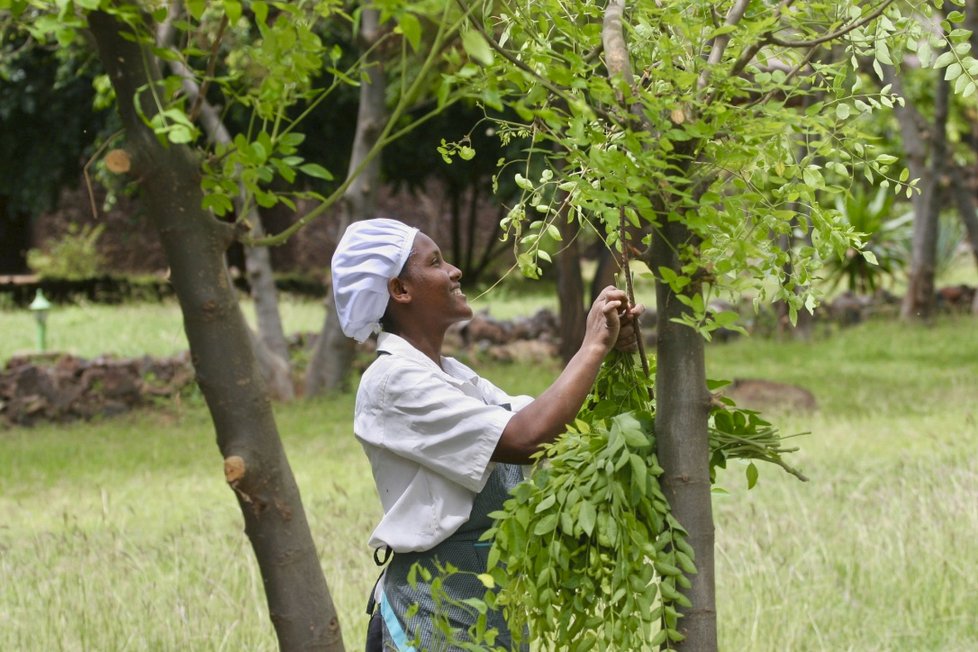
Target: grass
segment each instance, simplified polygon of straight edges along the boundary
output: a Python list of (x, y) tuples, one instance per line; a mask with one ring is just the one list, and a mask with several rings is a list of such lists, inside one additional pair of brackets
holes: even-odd
[[(972, 568), (978, 556), (978, 401), (978, 349), (972, 320), (947, 318), (925, 329), (877, 321), (803, 343), (753, 339), (709, 347), (709, 371), (716, 378), (753, 377), (800, 384), (814, 392), (820, 407), (814, 414), (772, 414), (786, 433), (807, 431), (793, 460), (812, 480), (804, 484), (775, 468), (763, 467), (758, 487), (746, 492), (742, 465), (734, 464), (718, 478), (726, 493), (716, 495), (718, 614), (722, 650), (949, 650), (978, 650), (978, 582)], [(6, 429), (0, 437), (0, 650), (276, 650), (259, 577), (236, 503), (225, 485), (210, 420), (198, 398), (158, 410), (87, 423)], [(380, 512), (368, 466), (351, 433), (352, 395), (329, 400), (308, 400), (276, 408), (280, 432), (295, 473), (349, 649), (362, 649), (365, 598), (377, 574), (365, 542)], [(151, 352), (162, 355), (181, 349), (179, 317), (170, 305), (127, 308), (80, 307), (60, 313), (75, 320), (73, 349), (79, 354)], [(513, 392), (539, 393), (558, 368), (478, 364), (488, 377)], [(287, 308), (286, 330), (318, 330), (322, 306), (312, 302)], [(15, 315), (3, 313), (0, 324), (7, 335)], [(0, 358), (16, 347), (3, 341)]]
[(729, 469), (722, 480), (731, 493), (715, 500), (721, 649), (739, 650), (972, 650), (978, 648), (978, 582), (971, 568), (978, 557), (978, 461), (973, 454), (978, 442), (978, 352), (973, 319), (945, 319), (932, 327), (909, 327), (894, 323), (871, 323), (812, 343), (755, 341), (710, 349), (710, 368), (716, 377), (760, 377), (799, 384), (813, 390), (820, 404), (814, 415), (784, 414), (776, 419), (787, 432), (810, 431), (794, 460), (813, 479), (806, 485), (772, 469), (762, 473), (760, 485), (748, 493), (738, 469)]

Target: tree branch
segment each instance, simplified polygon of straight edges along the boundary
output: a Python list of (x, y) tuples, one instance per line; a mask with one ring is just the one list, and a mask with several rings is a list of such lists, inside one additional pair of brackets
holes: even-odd
[(210, 81), (213, 78), (216, 66), (218, 50), (228, 23), (227, 15), (225, 14), (222, 19), (219, 28), (218, 33), (212, 45), (206, 73), (200, 85), (200, 90), (195, 103), (188, 114), (188, 118), (192, 122), (200, 108), (201, 103), (206, 95)]
[(877, 8), (865, 16), (854, 22), (842, 27), (835, 31), (811, 40), (792, 41), (779, 39), (770, 32), (766, 37), (767, 42), (783, 47), (798, 48), (807, 48), (826, 43), (837, 39), (842, 36), (870, 22), (879, 16), (895, 0), (885, 0)]
[[(711, 67), (716, 65), (720, 62), (730, 40), (730, 32), (718, 35), (713, 42), (707, 62), (707, 68), (702, 71), (698, 80), (697, 88), (701, 90), (708, 84), (711, 71)], [(724, 22), (724, 26), (732, 26), (737, 24), (742, 19), (750, 0), (737, 0), (727, 13)]]
[(634, 83), (634, 78), (625, 41), (622, 23), (624, 8), (624, 0), (610, 0), (606, 9), (602, 29), (602, 41), (605, 54), (605, 62), (610, 78), (620, 77), (630, 86)]
[[(516, 58), (504, 49), (492, 35), (488, 33), (481, 23), (473, 20), (471, 23), (487, 42), (494, 51), (520, 70), (527, 74), (564, 101), (568, 105), (572, 104), (571, 99), (565, 91), (535, 71), (524, 62)], [(590, 106), (591, 110), (597, 115), (610, 122), (616, 122), (608, 114), (598, 107)], [(463, 13), (468, 11), (461, 0), (455, 0)], [(619, 0), (612, 0), (613, 4)]]

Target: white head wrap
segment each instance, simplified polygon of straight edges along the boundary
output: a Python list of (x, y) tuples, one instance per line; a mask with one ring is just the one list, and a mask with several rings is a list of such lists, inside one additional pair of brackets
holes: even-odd
[(352, 223), (346, 230), (338, 244), (331, 262), (333, 293), (337, 314), (344, 334), (362, 342), (380, 328), (379, 323), (385, 312), (389, 300), (388, 281), (400, 273), (411, 252), (415, 236), (419, 230), (392, 219), (376, 218)]

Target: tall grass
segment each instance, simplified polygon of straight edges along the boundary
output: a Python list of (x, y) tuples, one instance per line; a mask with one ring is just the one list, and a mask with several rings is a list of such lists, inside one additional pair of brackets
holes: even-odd
[(747, 492), (738, 468), (729, 469), (720, 481), (731, 493), (717, 498), (718, 604), (722, 650), (924, 650), (963, 651), (978, 649), (978, 583), (973, 568), (978, 556), (978, 428), (978, 346), (971, 319), (946, 319), (931, 327), (911, 327), (894, 323), (871, 323), (810, 344), (754, 341), (709, 350), (714, 376), (761, 377), (804, 385), (815, 393), (820, 406), (816, 414), (783, 414), (775, 418), (787, 432), (810, 431), (796, 442), (803, 448), (794, 459), (812, 479), (804, 484), (773, 469), (766, 470), (755, 490)]
[[(792, 460), (812, 478), (805, 484), (773, 467), (763, 468), (758, 486), (746, 492), (742, 466), (734, 464), (718, 478), (726, 493), (716, 495), (718, 603), (721, 650), (978, 650), (978, 583), (973, 568), (978, 552), (978, 349), (972, 320), (945, 319), (929, 329), (874, 322), (807, 343), (745, 340), (708, 349), (711, 377), (758, 377), (805, 385), (820, 403), (817, 413), (771, 415), (785, 432), (811, 432), (795, 441), (803, 448)], [(198, 398), (155, 411), (87, 423), (7, 429), (0, 433), (0, 650), (202, 650), (276, 650), (260, 580), (236, 502), (225, 484), (210, 420)], [(363, 649), (365, 598), (377, 574), (365, 542), (380, 513), (368, 466), (351, 433), (352, 395), (326, 400), (308, 400), (276, 408), (279, 428), (295, 473), (349, 649)], [(491, 365), (475, 360), (488, 377), (514, 392), (538, 393), (557, 372), (557, 366)], [(109, 311), (97, 313), (102, 327), (120, 333), (127, 328)], [(307, 304), (312, 328), (286, 326), (291, 330), (317, 330), (320, 305)], [(154, 320), (138, 310), (128, 317), (148, 333)]]

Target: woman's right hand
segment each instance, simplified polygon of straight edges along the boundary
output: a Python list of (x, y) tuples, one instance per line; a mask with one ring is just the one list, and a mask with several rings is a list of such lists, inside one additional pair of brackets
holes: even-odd
[(617, 342), (623, 319), (626, 315), (626, 308), (628, 304), (626, 293), (612, 286), (606, 286), (595, 300), (587, 316), (584, 340), (584, 345), (591, 345), (599, 347), (606, 354), (614, 347)]

